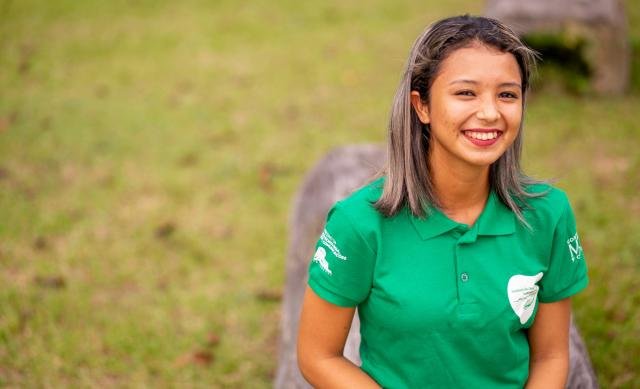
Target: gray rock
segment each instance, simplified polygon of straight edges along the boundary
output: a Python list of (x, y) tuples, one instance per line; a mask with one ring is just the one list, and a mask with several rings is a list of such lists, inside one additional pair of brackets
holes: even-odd
[[(295, 198), (289, 223), (290, 235), (286, 264), (286, 283), (283, 298), (281, 332), (278, 367), (275, 380), (275, 389), (310, 388), (299, 372), (296, 356), (296, 342), (302, 298), (307, 281), (307, 269), (317, 240), (323, 228), (327, 213), (333, 204), (370, 180), (381, 168), (385, 158), (385, 153), (382, 147), (374, 145), (356, 145), (337, 148), (328, 153), (306, 176)], [(572, 319), (570, 333), (570, 370), (567, 388), (578, 389), (587, 389), (598, 388), (597, 380), (585, 346)], [(360, 336), (358, 315), (355, 315), (345, 347), (344, 355), (358, 365), (360, 364), (359, 351)]]
[[(307, 270), (316, 242), (322, 231), (327, 213), (332, 205), (363, 184), (379, 170), (385, 157), (384, 152), (380, 147), (372, 145), (340, 147), (327, 154), (306, 176), (295, 198), (289, 223), (290, 236), (286, 264), (286, 282), (283, 296), (279, 360), (275, 384), (275, 388), (308, 388), (309, 386), (299, 372), (296, 355), (296, 344), (299, 318), (302, 300), (307, 280)], [(358, 349), (359, 343), (359, 322), (352, 326), (350, 334), (356, 334), (357, 339), (350, 335), (345, 348), (352, 357), (359, 355)]]
[(627, 33), (627, 21), (622, 3), (618, 0), (541, 0), (531, 1), (509, 0), (488, 0), (486, 4), (485, 16), (495, 18), (509, 25), (520, 35), (526, 35), (534, 33), (566, 33), (574, 37), (581, 37), (588, 43), (585, 58), (594, 72), (592, 82), (593, 88), (596, 92), (604, 94), (619, 94), (624, 92), (629, 85), (630, 69), (630, 49)]

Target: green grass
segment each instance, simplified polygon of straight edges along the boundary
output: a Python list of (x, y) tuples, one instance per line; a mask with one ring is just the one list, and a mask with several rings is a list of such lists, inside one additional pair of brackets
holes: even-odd
[[(233, 1), (136, 2), (16, 1), (0, 0), (0, 345), (0, 387), (99, 387), (110, 386), (269, 387), (275, 367), (280, 303), (260, 296), (282, 293), (288, 212), (293, 194), (307, 169), (330, 148), (348, 143), (383, 142), (388, 108), (410, 45), (425, 24), (449, 14), (481, 11), (482, 3), (469, 0), (448, 2), (388, 1), (355, 2)], [(640, 387), (640, 315), (639, 267), (640, 237), (640, 133), (636, 118), (640, 100), (640, 5), (628, 0), (634, 71), (631, 94), (616, 99), (571, 93), (544, 82), (530, 100), (527, 122), (526, 166), (531, 174), (557, 178), (573, 202), (590, 268), (591, 288), (574, 299), (575, 312), (603, 387)]]

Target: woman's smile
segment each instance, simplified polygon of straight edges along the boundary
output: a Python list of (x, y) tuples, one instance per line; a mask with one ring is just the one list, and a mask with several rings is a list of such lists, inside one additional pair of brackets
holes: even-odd
[(465, 137), (472, 143), (477, 146), (483, 147), (487, 147), (495, 144), (499, 137), (502, 136), (503, 131), (496, 129), (470, 129), (468, 130), (463, 130), (462, 132)]

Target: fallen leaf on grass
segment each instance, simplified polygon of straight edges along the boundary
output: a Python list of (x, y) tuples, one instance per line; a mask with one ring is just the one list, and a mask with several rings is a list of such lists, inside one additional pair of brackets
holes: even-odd
[(21, 309), (19, 313), (18, 322), (18, 330), (21, 334), (26, 329), (27, 325), (27, 323), (32, 317), (33, 316), (32, 311), (25, 309)]
[(11, 125), (15, 124), (18, 120), (19, 118), (19, 112), (16, 110), (15, 110), (11, 112), (8, 117), (8, 124)]
[(104, 98), (108, 96), (110, 91), (109, 90), (108, 86), (104, 85), (105, 84), (101, 84), (95, 87), (95, 94), (97, 98), (101, 99)]
[(175, 362), (175, 367), (184, 367), (191, 364), (202, 366), (207, 366), (211, 364), (214, 360), (214, 356), (212, 352), (207, 350), (198, 350), (194, 351), (188, 352), (178, 357)]
[(264, 164), (260, 167), (259, 174), (259, 182), (260, 186), (263, 190), (268, 192), (271, 191), (274, 172), (274, 167), (270, 164)]
[(39, 236), (34, 240), (33, 245), (34, 249), (39, 250), (44, 250), (48, 248), (48, 244), (47, 239), (43, 236)]
[(0, 180), (7, 179), (8, 179), (10, 175), (8, 170), (6, 168), (2, 167), (0, 167)]
[(220, 342), (220, 338), (216, 333), (212, 332), (210, 332), (207, 336), (207, 340), (206, 342), (209, 347), (213, 347), (217, 346)]
[(18, 74), (25, 75), (31, 68), (34, 51), (34, 47), (30, 44), (25, 44), (21, 46), (20, 54), (18, 64)]
[(213, 234), (214, 238), (223, 240), (231, 238), (233, 235), (233, 230), (230, 226), (222, 225), (217, 225), (214, 227)]
[(264, 289), (259, 291), (254, 295), (260, 300), (263, 301), (280, 301), (282, 298), (282, 292), (279, 290), (273, 290)]
[(628, 372), (621, 373), (616, 376), (612, 384), (611, 385), (612, 388), (622, 387), (626, 384), (633, 380), (636, 375), (637, 374), (633, 371), (626, 371)]
[(229, 192), (223, 189), (219, 189), (212, 193), (212, 194), (210, 198), (211, 203), (218, 204), (227, 201), (230, 196)]
[(298, 106), (291, 104), (286, 107), (284, 111), (284, 115), (287, 121), (292, 122), (296, 121), (300, 116), (300, 110)]
[(233, 130), (222, 130), (224, 131), (217, 132), (210, 135), (205, 139), (209, 144), (214, 146), (216, 148), (220, 147), (220, 145), (230, 144), (235, 140), (236, 136)]
[(157, 281), (156, 286), (157, 288), (161, 290), (165, 290), (169, 287), (170, 283), (170, 280), (168, 276), (163, 276)]
[(47, 131), (45, 130), (49, 130), (51, 127), (52, 120), (50, 116), (46, 116), (41, 120), (40, 125), (41, 129)]
[(195, 165), (198, 163), (199, 159), (198, 155), (195, 153), (188, 153), (184, 155), (179, 159), (178, 164), (182, 167), (190, 167)]
[(45, 288), (57, 289), (61, 289), (66, 287), (66, 280), (61, 276), (36, 276), (34, 282), (39, 286)]
[(162, 239), (170, 237), (175, 231), (176, 227), (174, 223), (170, 222), (165, 222), (157, 227), (155, 231), (155, 234), (156, 238)]
[(212, 363), (214, 359), (214, 356), (212, 352), (204, 350), (199, 350), (201, 351), (194, 352), (192, 358), (193, 362), (200, 365), (208, 365)]
[(628, 316), (625, 310), (623, 309), (619, 309), (615, 310), (612, 316), (612, 318), (614, 322), (623, 323), (627, 321)]
[(60, 174), (64, 184), (70, 184), (76, 180), (79, 175), (79, 171), (78, 167), (74, 164), (70, 163), (66, 163), (61, 169)]
[(2, 133), (8, 130), (9, 126), (9, 121), (8, 119), (4, 117), (0, 117), (0, 133)]
[(271, 162), (265, 162), (259, 167), (258, 174), (258, 183), (261, 188), (262, 189), (267, 192), (271, 191), (273, 188), (273, 182), (275, 178), (291, 174), (291, 169), (286, 167), (280, 166)]

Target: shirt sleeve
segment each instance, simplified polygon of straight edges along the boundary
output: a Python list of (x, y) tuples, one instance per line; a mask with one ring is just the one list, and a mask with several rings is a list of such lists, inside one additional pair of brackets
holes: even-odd
[(338, 306), (349, 307), (357, 306), (368, 297), (371, 288), (375, 254), (363, 238), (361, 233), (356, 229), (344, 209), (343, 210), (338, 202), (329, 212), (325, 227), (316, 245), (315, 251), (309, 267), (309, 285), (316, 294), (323, 299)]
[(583, 251), (577, 231), (574, 214), (566, 197), (566, 203), (563, 212), (555, 228), (551, 250), (549, 266), (540, 283), (540, 288), (539, 298), (541, 303), (549, 303), (558, 301), (576, 294), (588, 285), (587, 267)]

